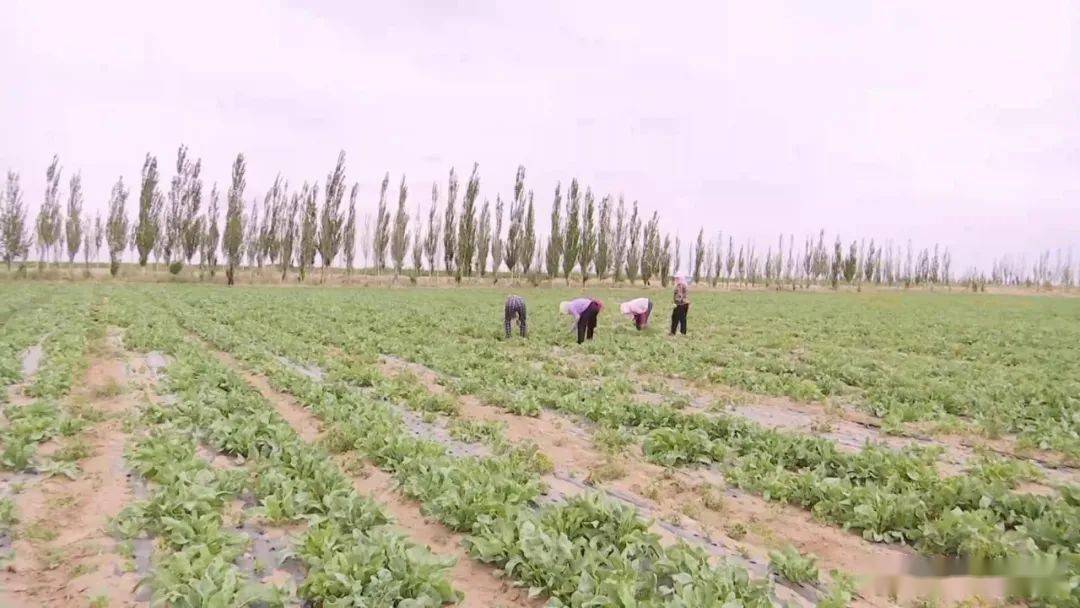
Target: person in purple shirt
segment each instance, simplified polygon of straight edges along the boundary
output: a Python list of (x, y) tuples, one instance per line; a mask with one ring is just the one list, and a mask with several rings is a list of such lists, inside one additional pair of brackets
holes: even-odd
[(597, 323), (598, 314), (604, 306), (601, 301), (588, 298), (578, 298), (573, 300), (560, 302), (560, 313), (570, 315), (575, 319), (577, 331), (577, 343), (581, 344), (586, 339), (592, 340)]

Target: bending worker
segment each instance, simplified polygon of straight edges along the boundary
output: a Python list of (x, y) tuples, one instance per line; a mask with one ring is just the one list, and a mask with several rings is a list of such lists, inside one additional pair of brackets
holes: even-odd
[(624, 302), (620, 306), (620, 313), (626, 316), (632, 317), (636, 328), (639, 332), (647, 326), (653, 307), (653, 302), (648, 298), (643, 297)]
[(569, 301), (560, 302), (560, 313), (571, 315), (576, 320), (577, 334), (577, 343), (581, 344), (586, 338), (592, 341), (597, 323), (598, 315), (603, 306), (601, 301), (588, 298), (580, 298)]
[(520, 334), (523, 338), (527, 336), (526, 305), (524, 299), (516, 295), (510, 295), (506, 298), (504, 310), (504, 326), (506, 339), (511, 338), (511, 327), (512, 323), (516, 318), (519, 328)]

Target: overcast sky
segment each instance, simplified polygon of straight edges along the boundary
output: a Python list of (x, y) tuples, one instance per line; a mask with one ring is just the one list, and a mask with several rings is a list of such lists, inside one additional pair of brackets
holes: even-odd
[(340, 149), (346, 150), (349, 180), (361, 183), (365, 208), (373, 209), (382, 173), (408, 177), (412, 204), (428, 202), (432, 180), (444, 185), (450, 165), (466, 177), (473, 161), (480, 163), (482, 198), (511, 193), (516, 165), (524, 164), (539, 207), (538, 222), (545, 233), (554, 184), (576, 176), (597, 193), (621, 194), (661, 213), (666, 228), (687, 238), (701, 225), (768, 246), (779, 232), (838, 234), (951, 245), (957, 270), (1000, 254), (1072, 247), (1080, 258), (1080, 1), (917, 1), (573, 2), (295, 2), (64, 2), (7, 0), (0, 19), (0, 168), (21, 172), (26, 199), (37, 208), (51, 154), (59, 153), (66, 177), (80, 169), (89, 209), (101, 209), (118, 174), (135, 190), (144, 153), (157, 153), (166, 184), (181, 141), (203, 159), (206, 182), (224, 184), (237, 151), (248, 157), (248, 195), (260, 195), (279, 171), (297, 186), (305, 179), (324, 181)]

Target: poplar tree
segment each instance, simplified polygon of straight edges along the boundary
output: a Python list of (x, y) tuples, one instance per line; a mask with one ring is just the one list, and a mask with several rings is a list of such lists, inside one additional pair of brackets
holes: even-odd
[(601, 281), (605, 279), (611, 263), (612, 244), (611, 239), (611, 196), (604, 196), (601, 201), (599, 209), (599, 221), (597, 233), (597, 248), (594, 262), (597, 279)]
[(149, 257), (158, 242), (161, 207), (161, 200), (157, 192), (158, 177), (157, 158), (147, 153), (143, 164), (139, 200), (139, 210), (135, 230), (134, 240), (138, 255), (139, 266), (145, 268)]
[(551, 214), (550, 234), (546, 254), (546, 267), (548, 278), (552, 280), (557, 276), (560, 265), (560, 260), (562, 253), (562, 240), (563, 230), (561, 218), (561, 184), (557, 183), (555, 190), (555, 194)]
[(199, 178), (201, 167), (201, 161), (191, 162), (188, 157), (187, 146), (181, 145), (178, 149), (175, 175), (171, 181), (168, 197), (168, 206), (159, 238), (161, 242), (160, 247), (166, 266), (171, 266), (174, 251), (182, 260), (190, 262), (198, 246), (199, 229), (196, 225), (201, 204), (201, 182)]
[[(519, 166), (515, 176), (514, 195), (510, 207), (510, 220), (507, 238), (505, 244), (505, 258), (507, 267), (513, 276), (522, 253), (522, 244), (521, 239), (522, 235), (525, 203), (525, 191), (524, 187), (525, 173), (525, 166)], [(501, 206), (497, 197), (497, 214), (501, 221)], [(502, 256), (493, 255), (496, 260), (496, 271)]]
[(492, 239), (491, 232), (491, 217), (489, 201), (485, 200), (479, 217), (479, 221), (477, 229), (476, 265), (479, 276), (482, 278), (486, 275), (487, 261)]
[(223, 244), (225, 256), (227, 263), (226, 272), (227, 284), (231, 286), (235, 283), (237, 267), (242, 263), (243, 243), (244, 235), (243, 198), (246, 181), (245, 177), (246, 167), (244, 156), (241, 152), (236, 158), (232, 168), (231, 186), (228, 193), (227, 206)]
[(0, 250), (6, 267), (10, 271), (13, 261), (27, 256), (31, 243), (27, 221), (27, 210), (24, 204), (18, 174), (8, 170), (2, 209), (0, 209)]
[(458, 188), (458, 181), (453, 166), (449, 173), (447, 193), (447, 204), (443, 224), (444, 266), (447, 273), (454, 271), (457, 252), (457, 232), (458, 228), (455, 217)]
[(291, 267), (297, 241), (299, 227), (297, 215), (299, 211), (301, 198), (299, 193), (293, 193), (283, 211), (282, 230), (280, 239), (279, 264), (282, 282), (286, 280), (288, 271)]
[(841, 247), (842, 247), (839, 236), (837, 236), (834, 247), (834, 252), (830, 269), (830, 282), (833, 289), (837, 289), (838, 287), (839, 281), (843, 273), (843, 255)]
[[(942, 283), (947, 287), (951, 287), (951, 254), (946, 247), (941, 260), (941, 274), (940, 278)], [(1069, 254), (1069, 260), (1063, 269), (1061, 283), (1066, 288), (1071, 287), (1071, 273), (1069, 269), (1071, 268), (1071, 251)]]
[(880, 257), (880, 252), (875, 249), (875, 240), (872, 238), (867, 249), (863, 266), (863, 278), (868, 283), (874, 280), (875, 262), (875, 256)]
[(591, 189), (586, 189), (585, 204), (583, 212), (580, 242), (581, 240), (579, 259), (583, 286), (589, 275), (589, 271), (596, 255), (597, 243), (597, 237), (595, 225), (595, 208), (594, 199)]
[(118, 275), (120, 266), (120, 259), (123, 252), (127, 247), (129, 231), (129, 224), (125, 208), (128, 191), (124, 186), (122, 177), (120, 177), (112, 189), (108, 207), (108, 214), (106, 236), (110, 257), (110, 274), (114, 277)]
[(301, 193), (301, 205), (302, 203), (300, 234), (298, 257), (298, 280), (304, 281), (309, 270), (313, 268), (318, 246), (318, 214), (317, 201), (319, 188), (317, 183), (310, 186), (305, 183)]
[(569, 285), (569, 280), (579, 256), (581, 245), (580, 222), (580, 198), (578, 184), (576, 178), (572, 180), (568, 195), (568, 202), (566, 227), (563, 239), (563, 256), (562, 267), (565, 280)]
[(462, 204), (461, 215), (458, 226), (458, 234), (457, 271), (454, 277), (459, 280), (463, 276), (472, 276), (472, 266), (476, 248), (476, 235), (477, 231), (475, 209), (479, 188), (478, 164), (474, 163), (473, 171), (468, 181)]
[[(497, 200), (494, 213), (495, 215), (493, 232), (491, 238), (491, 251), (493, 270), (493, 280), (497, 283), (499, 274), (499, 270), (503, 260), (503, 254), (504, 244), (506, 247), (506, 252), (508, 255), (516, 255), (520, 247), (520, 242), (513, 247), (509, 247), (509, 238), (504, 242), (501, 236), (502, 232), (503, 204), (501, 197), (497, 195)], [(512, 273), (514, 269), (514, 265), (508, 256), (507, 265)], [(511, 205), (511, 231), (513, 228), (513, 208), (514, 204), (512, 200)]]
[(624, 271), (624, 266), (626, 261), (628, 229), (626, 218), (625, 202), (623, 196), (620, 194), (618, 208), (616, 214), (613, 247), (613, 282), (617, 284), (621, 281)]
[(438, 248), (440, 231), (440, 221), (437, 214), (439, 193), (437, 183), (433, 182), (432, 189), (431, 204), (429, 212), (428, 225), (428, 229), (424, 244), (424, 253), (428, 263), (429, 273), (434, 277), (435, 271), (435, 260)]
[(795, 290), (797, 281), (796, 272), (797, 267), (794, 252), (794, 235), (789, 233), (788, 246), (788, 254), (785, 271), (786, 275), (786, 282), (790, 283), (793, 291)]
[(389, 183), (389, 174), (385, 173), (381, 186), (373, 237), (373, 258), (377, 273), (381, 273), (386, 266), (386, 255), (390, 237), (389, 232), (390, 216), (386, 204), (386, 195)]
[(373, 237), (372, 216), (370, 212), (364, 212), (364, 219), (360, 239), (360, 246), (363, 263), (365, 269), (369, 267), (369, 262), (373, 247)]
[(627, 278), (632, 285), (638, 277), (641, 259), (641, 221), (639, 217), (637, 200), (633, 204), (632, 213), (627, 226), (626, 271)]
[(736, 261), (733, 243), (733, 237), (729, 236), (728, 250), (726, 262), (725, 285), (727, 285), (733, 277)]
[(262, 257), (262, 253), (259, 241), (260, 237), (259, 226), (259, 213), (257, 199), (253, 198), (251, 204), (251, 210), (246, 219), (246, 230), (243, 249), (247, 256), (249, 271), (253, 273), (257, 264), (261, 270)]
[(714, 247), (715, 249), (713, 259), (713, 267), (711, 275), (711, 286), (716, 287), (723, 272), (723, 263), (724, 259), (723, 250), (723, 244), (722, 233), (718, 233)]
[(203, 232), (203, 222), (199, 217), (202, 199), (201, 159), (197, 159), (194, 163), (188, 163), (183, 194), (183, 208), (181, 228), (181, 244), (185, 261), (189, 265), (199, 247)]
[(412, 239), (412, 257), (414, 274), (413, 275), (414, 280), (419, 276), (422, 270), (424, 258), (424, 249), (425, 243), (423, 229), (422, 213), (420, 205), (418, 201), (416, 209), (416, 222)]
[[(673, 265), (675, 274), (681, 269), (681, 239), (678, 233), (676, 235), (674, 247), (674, 261)], [(708, 265), (706, 265), (706, 274), (708, 271)]]
[(533, 192), (529, 190), (528, 197), (528, 201), (524, 231), (521, 242), (521, 259), (520, 263), (524, 273), (529, 273), (532, 268), (537, 246), (535, 228), (535, 215), (533, 197)]
[(205, 230), (201, 245), (203, 252), (202, 257), (212, 280), (215, 275), (218, 264), (217, 253), (221, 238), (219, 226), (219, 195), (216, 184), (212, 185), (209, 204), (206, 214), (205, 223)]
[(695, 248), (695, 253), (693, 263), (693, 272), (692, 279), (694, 283), (700, 282), (701, 276), (701, 268), (705, 253), (704, 230), (705, 229), (701, 228), (697, 237)]
[(53, 159), (46, 171), (46, 185), (44, 201), (39, 211), (36, 223), (37, 246), (39, 254), (39, 270), (43, 270), (47, 262), (48, 252), (54, 248), (59, 238), (61, 226), (59, 192), (62, 169), (59, 165), (59, 157), (54, 155)]
[(351, 276), (354, 264), (356, 249), (355, 245), (356, 235), (356, 205), (359, 188), (357, 183), (354, 183), (350, 192), (349, 205), (343, 230), (342, 241), (342, 245), (346, 266), (346, 277)]
[(661, 279), (661, 283), (663, 287), (667, 287), (671, 273), (672, 255), (670, 234), (664, 236), (663, 243), (660, 248), (659, 259), (659, 272)]
[(643, 248), (642, 252), (640, 270), (643, 282), (647, 287), (652, 277), (658, 274), (660, 258), (660, 242), (658, 220), (658, 215), (655, 211), (645, 228)]
[(93, 258), (96, 263), (100, 258), (100, 252), (104, 238), (104, 227), (100, 213), (96, 214), (93, 229), (93, 237), (92, 241), (93, 245)]
[(345, 153), (342, 149), (339, 154), (335, 167), (327, 177), (324, 204), (321, 211), (319, 224), (318, 247), (323, 264), (321, 276), (321, 280), (325, 281), (327, 269), (331, 266), (341, 247), (341, 233), (343, 221), (341, 206), (346, 187), (345, 178)]
[(283, 182), (279, 173), (264, 199), (263, 214), (263, 220), (259, 233), (259, 247), (268, 264), (272, 267), (276, 264), (280, 251), (281, 245), (280, 240), (282, 229), (283, 216), (287, 202), (286, 186)]
[(408, 223), (409, 217), (406, 209), (407, 195), (406, 179), (403, 174), (399, 189), (399, 198), (398, 205), (394, 220), (391, 244), (391, 250), (395, 273), (395, 279), (400, 275), (408, 249), (409, 243)]
[(90, 277), (90, 265), (91, 253), (93, 246), (93, 234), (94, 226), (88, 217), (81, 227), (80, 232), (82, 236), (81, 241), (82, 241), (81, 248), (84, 258), (84, 276)]
[(844, 281), (850, 285), (853, 281), (857, 273), (857, 263), (858, 259), (857, 254), (857, 242), (853, 240), (850, 245), (847, 257), (843, 260), (842, 273)]
[(73, 267), (75, 257), (82, 243), (83, 235), (83, 222), (82, 218), (83, 196), (81, 186), (81, 175), (77, 173), (70, 179), (69, 190), (69, 196), (67, 208), (67, 217), (65, 223), (65, 228), (69, 266)]

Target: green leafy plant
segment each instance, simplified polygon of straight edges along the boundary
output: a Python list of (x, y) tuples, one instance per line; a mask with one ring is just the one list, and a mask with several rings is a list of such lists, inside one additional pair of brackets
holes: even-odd
[(792, 546), (788, 545), (781, 550), (770, 552), (770, 569), (785, 580), (798, 584), (818, 583), (819, 578), (819, 572), (816, 565), (816, 559), (812, 556), (805, 556)]

